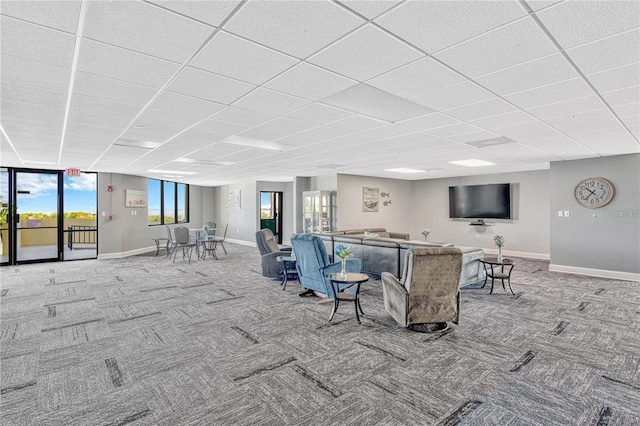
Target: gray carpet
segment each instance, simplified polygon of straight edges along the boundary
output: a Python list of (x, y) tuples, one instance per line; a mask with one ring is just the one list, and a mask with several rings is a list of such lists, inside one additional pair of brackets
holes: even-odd
[(548, 262), (517, 258), (512, 283), (516, 296), (498, 286), (490, 296), (488, 287), (463, 289), (461, 323), (442, 333), (423, 334), (401, 329), (383, 309), (381, 283), (373, 279), (362, 288), (362, 325), (356, 322), (352, 304), (341, 305), (332, 323), (328, 322), (331, 304), (316, 304), (317, 298), (300, 298), (298, 281), (292, 281), (284, 292), (277, 282), (261, 277), (257, 249), (227, 244), (229, 255), (216, 260), (171, 263), (164, 257), (138, 256), (125, 259), (38, 264), (1, 268), (1, 423), (5, 425), (509, 425), (640, 425), (640, 289), (638, 283), (552, 273), (548, 272)]

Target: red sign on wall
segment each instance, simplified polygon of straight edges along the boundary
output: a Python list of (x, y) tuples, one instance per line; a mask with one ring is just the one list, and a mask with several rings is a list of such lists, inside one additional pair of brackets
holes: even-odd
[(80, 174), (80, 170), (76, 168), (67, 168), (66, 171), (66, 175), (69, 176), (79, 176)]

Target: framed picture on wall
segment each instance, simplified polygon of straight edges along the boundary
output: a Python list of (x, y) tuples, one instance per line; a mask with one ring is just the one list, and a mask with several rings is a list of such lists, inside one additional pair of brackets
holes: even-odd
[(235, 208), (238, 209), (242, 208), (241, 207), (241, 189), (240, 191), (239, 189), (234, 191)]
[(379, 202), (380, 192), (379, 188), (367, 187), (363, 187), (362, 212), (379, 212)]

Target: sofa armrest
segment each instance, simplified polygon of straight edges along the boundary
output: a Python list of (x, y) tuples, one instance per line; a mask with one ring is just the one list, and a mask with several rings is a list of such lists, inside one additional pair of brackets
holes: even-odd
[(405, 328), (407, 325), (408, 299), (408, 293), (403, 285), (393, 274), (386, 272), (382, 272), (381, 276), (383, 291), (383, 298), (385, 310), (401, 325)]
[(393, 232), (388, 232), (390, 236), (390, 238), (395, 238), (399, 239), (408, 240), (410, 239), (410, 235), (409, 233)]
[(274, 252), (272, 253), (268, 253), (261, 256), (261, 263), (263, 276), (271, 278), (278, 278), (282, 270), (282, 264), (276, 260), (278, 256), (288, 256), (292, 252)]

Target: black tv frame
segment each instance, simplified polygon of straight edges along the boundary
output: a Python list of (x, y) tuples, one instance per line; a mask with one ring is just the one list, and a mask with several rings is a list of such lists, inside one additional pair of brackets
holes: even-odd
[[(449, 217), (452, 219), (478, 219), (472, 224), (481, 225), (485, 225), (484, 219), (504, 219), (508, 220), (512, 219), (511, 192), (511, 183), (497, 183), (495, 184), (467, 185), (449, 186)], [(463, 194), (466, 194), (466, 208), (464, 205)]]

